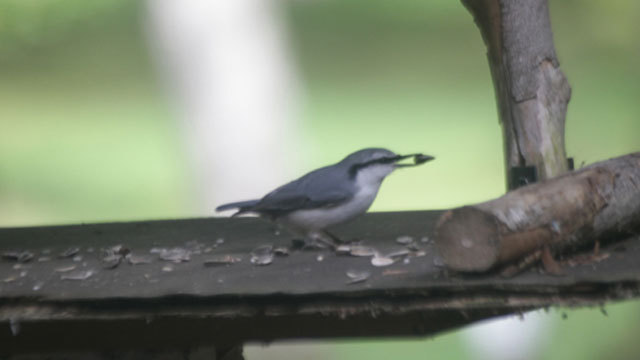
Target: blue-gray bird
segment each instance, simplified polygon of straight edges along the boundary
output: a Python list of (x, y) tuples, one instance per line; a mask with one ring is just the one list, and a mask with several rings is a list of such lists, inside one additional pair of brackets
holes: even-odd
[[(415, 166), (434, 159), (434, 157), (422, 154), (398, 155), (386, 149), (380, 148), (369, 148), (352, 153), (336, 164), (320, 168), (309, 173), (272, 191), (259, 200), (250, 200), (225, 204), (217, 207), (216, 211), (238, 209), (234, 216), (249, 213), (253, 213), (270, 220), (311, 241), (321, 240), (326, 243), (338, 239), (326, 231), (328, 227), (349, 221), (366, 212), (372, 204), (385, 177), (399, 167)], [(414, 164), (400, 164), (399, 161), (410, 157), (414, 157)]]

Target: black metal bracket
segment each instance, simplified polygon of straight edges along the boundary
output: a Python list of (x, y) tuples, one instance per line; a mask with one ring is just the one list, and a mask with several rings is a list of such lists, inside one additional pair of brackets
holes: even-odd
[[(536, 166), (515, 166), (510, 169), (511, 172), (509, 188), (512, 190), (538, 181), (538, 172)], [(569, 171), (574, 171), (574, 159), (570, 156), (567, 160), (567, 164)]]
[(510, 179), (509, 189), (513, 190), (526, 185), (537, 182), (538, 178), (538, 174), (536, 166), (515, 166), (510, 169), (511, 174)]

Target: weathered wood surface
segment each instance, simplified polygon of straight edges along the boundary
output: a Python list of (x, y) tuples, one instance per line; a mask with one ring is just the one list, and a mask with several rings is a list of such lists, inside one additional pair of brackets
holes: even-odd
[(640, 227), (640, 152), (596, 163), (582, 169), (544, 182), (531, 185), (510, 192), (502, 197), (476, 205), (454, 209), (445, 213), (438, 224), (436, 244), (446, 264), (452, 269), (462, 271), (485, 271), (493, 267), (529, 256), (547, 246), (554, 254), (582, 247), (594, 246), (595, 241), (613, 236), (617, 238), (639, 233)]
[[(370, 258), (335, 254), (329, 251), (293, 251), (287, 257), (276, 257), (271, 265), (259, 266), (250, 263), (249, 254), (255, 247), (266, 244), (288, 246), (291, 238), (285, 234), (275, 235), (271, 225), (257, 219), (199, 219), (31, 228), (0, 229), (0, 252), (30, 251), (35, 257), (26, 264), (3, 258), (0, 264), (0, 354), (34, 351), (176, 347), (191, 348), (204, 344), (231, 345), (253, 340), (262, 341), (292, 338), (325, 338), (429, 335), (492, 316), (554, 305), (597, 305), (608, 301), (638, 296), (640, 280), (640, 238), (636, 237), (617, 242), (611, 256), (602, 262), (568, 268), (565, 277), (553, 277), (531, 270), (509, 280), (493, 274), (471, 276), (449, 273), (441, 267), (431, 242), (421, 242), (422, 237), (431, 237), (440, 211), (368, 214), (336, 232), (346, 239), (356, 238), (384, 253), (403, 248), (396, 240), (398, 236), (412, 236), (425, 255), (401, 260), (387, 267), (372, 267)], [(135, 265), (124, 262), (112, 269), (103, 268), (99, 250), (120, 244), (136, 255), (151, 255), (152, 263)], [(191, 248), (190, 261), (175, 263), (161, 260), (149, 251), (154, 248)], [(243, 260), (231, 265), (204, 267), (204, 259), (217, 254), (238, 256)], [(372, 275), (363, 282), (348, 284), (347, 271), (369, 271)], [(93, 270), (92, 275), (84, 280), (66, 280), (62, 278), (86, 270)], [(69, 258), (59, 258), (58, 254), (77, 246), (81, 251)], [(73, 271), (60, 272), (71, 266), (77, 266)]]
[(512, 189), (518, 186), (518, 179), (514, 179), (510, 169), (514, 167), (533, 166), (537, 169), (538, 178), (542, 180), (554, 177), (567, 171), (564, 133), (567, 107), (571, 94), (571, 88), (559, 65), (554, 46), (547, 0), (461, 0), (473, 16), (487, 47), (487, 56), (493, 80), (503, 134), (507, 175), (507, 185)]

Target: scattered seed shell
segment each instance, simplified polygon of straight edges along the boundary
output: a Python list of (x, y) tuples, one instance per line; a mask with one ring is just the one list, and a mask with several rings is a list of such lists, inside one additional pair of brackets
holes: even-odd
[(367, 257), (368, 256), (372, 256), (376, 255), (377, 251), (373, 248), (366, 246), (358, 245), (356, 245), (351, 247), (350, 255), (355, 256), (363, 256)]
[(79, 253), (80, 249), (79, 247), (72, 247), (67, 249), (61, 253), (59, 255), (60, 258), (69, 258), (74, 256)]
[(349, 270), (345, 273), (349, 279), (346, 284), (353, 284), (366, 281), (370, 276), (370, 272), (366, 271), (353, 270)]
[(412, 252), (408, 249), (404, 248), (392, 252), (385, 255), (383, 256), (389, 258), (398, 257), (408, 255)]
[(70, 266), (55, 268), (54, 271), (57, 272), (68, 272), (76, 269), (76, 265), (72, 265)]
[(67, 274), (62, 275), (61, 278), (63, 280), (85, 280), (92, 276), (95, 272), (92, 270), (88, 270), (86, 271), (81, 271), (73, 273)]
[(162, 271), (165, 272), (172, 272), (174, 269), (175, 268), (171, 265), (166, 265), (162, 267)]
[(263, 266), (271, 264), (273, 261), (274, 256), (272, 252), (271, 254), (256, 255), (252, 255), (250, 262), (255, 265)]
[(44, 283), (45, 282), (38, 282), (34, 284), (32, 288), (33, 291), (38, 291), (43, 287)]
[(338, 254), (343, 255), (350, 254), (352, 247), (349, 245), (340, 245), (335, 248), (335, 252)]
[(375, 256), (371, 259), (371, 263), (373, 266), (380, 267), (388, 266), (394, 263), (395, 261), (393, 258), (381, 256)]
[(163, 260), (172, 262), (177, 263), (190, 261), (191, 255), (191, 251), (183, 248), (176, 247), (171, 249), (164, 249), (160, 252), (159, 257)]
[(400, 244), (406, 245), (410, 244), (414, 242), (414, 238), (410, 236), (400, 236), (396, 238), (396, 242)]
[(272, 245), (262, 245), (252, 250), (251, 255), (250, 262), (255, 265), (259, 265), (262, 266), (271, 264), (273, 260), (274, 256), (274, 250)]
[(103, 268), (108, 269), (113, 269), (119, 266), (120, 263), (122, 259), (122, 256), (118, 254), (114, 254), (104, 257), (101, 259)]
[(125, 256), (125, 259), (132, 265), (148, 264), (152, 262), (152, 259), (148, 256), (137, 256), (130, 253)]
[(7, 251), (2, 253), (2, 257), (6, 259), (16, 261), (22, 263), (28, 262), (30, 261), (34, 258), (34, 254), (28, 251)]
[(288, 256), (289, 254), (289, 249), (286, 247), (277, 247), (273, 249), (274, 254), (280, 256)]
[(213, 266), (228, 265), (233, 264), (239, 262), (241, 262), (242, 259), (240, 257), (229, 255), (220, 255), (216, 256), (213, 256), (204, 260), (204, 266)]

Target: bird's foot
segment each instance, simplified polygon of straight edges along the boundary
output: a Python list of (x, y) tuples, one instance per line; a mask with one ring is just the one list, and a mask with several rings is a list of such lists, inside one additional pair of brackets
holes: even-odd
[(321, 250), (329, 248), (333, 248), (334, 244), (327, 244), (327, 243), (317, 239), (305, 238), (296, 238), (292, 240), (292, 249), (299, 250), (308, 251)]

